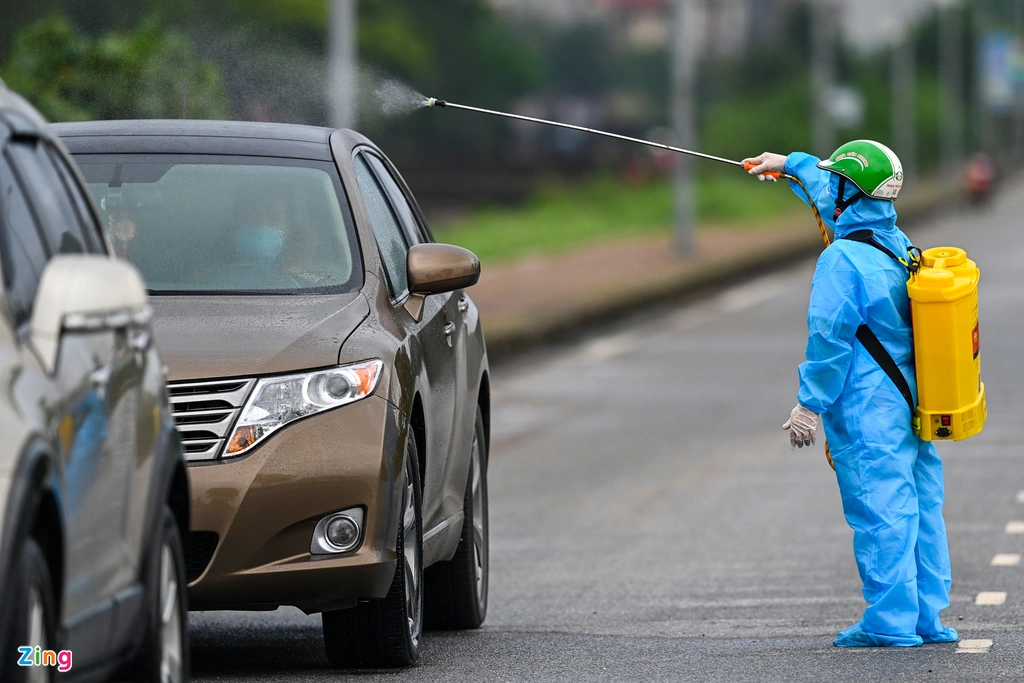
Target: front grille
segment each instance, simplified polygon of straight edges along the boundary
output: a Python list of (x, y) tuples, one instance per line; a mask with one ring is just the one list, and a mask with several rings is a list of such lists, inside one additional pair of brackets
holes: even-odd
[(216, 550), (219, 540), (218, 534), (210, 531), (194, 531), (189, 533), (188, 544), (188, 549), (186, 561), (187, 569), (187, 582), (191, 583), (200, 577), (206, 569)]
[(223, 451), (225, 443), (254, 384), (254, 379), (199, 381), (169, 383), (168, 390), (172, 413), (179, 432), (186, 461), (205, 461), (217, 459)]

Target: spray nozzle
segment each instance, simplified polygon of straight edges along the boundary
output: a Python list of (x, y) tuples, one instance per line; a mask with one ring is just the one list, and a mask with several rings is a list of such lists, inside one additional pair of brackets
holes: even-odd
[(428, 98), (428, 106), (433, 107), (447, 107), (447, 101), (442, 99)]

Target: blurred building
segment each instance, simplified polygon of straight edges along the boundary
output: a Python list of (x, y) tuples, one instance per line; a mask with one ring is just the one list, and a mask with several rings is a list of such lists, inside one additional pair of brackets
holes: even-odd
[(568, 25), (601, 18), (605, 13), (601, 3), (596, 0), (486, 0), (494, 9), (505, 14), (522, 18), (534, 19), (558, 25)]
[[(564, 26), (586, 22), (601, 21), (615, 28), (615, 38), (627, 48), (642, 50), (666, 48), (671, 39), (671, 13), (674, 0), (487, 0), (495, 9), (507, 15)], [(709, 2), (697, 1), (702, 35), (710, 55), (731, 56), (743, 51), (750, 38), (756, 19), (764, 20), (778, 14), (776, 10), (780, 0), (716, 0)], [(783, 5), (792, 0), (782, 0)]]
[[(697, 5), (706, 51), (713, 56), (734, 56), (763, 41), (783, 24), (786, 13), (797, 6), (817, 2), (833, 5), (842, 15), (844, 38), (850, 43), (864, 49), (878, 48), (900, 39), (908, 26), (936, 8), (962, 4), (964, 0), (738, 0), (691, 0)], [(627, 46), (637, 49), (652, 49), (665, 47), (671, 39), (670, 13), (675, 0), (487, 0), (495, 9), (507, 15), (565, 26), (591, 21), (604, 21), (616, 26), (618, 35)]]

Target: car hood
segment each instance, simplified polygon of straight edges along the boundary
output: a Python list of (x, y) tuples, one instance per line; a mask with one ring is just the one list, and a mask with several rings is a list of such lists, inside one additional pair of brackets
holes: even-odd
[(369, 304), (360, 292), (339, 295), (289, 296), (151, 296), (154, 315), (153, 325), (156, 344), (171, 381), (284, 373), (334, 365), (338, 362), (341, 345), (369, 314)]

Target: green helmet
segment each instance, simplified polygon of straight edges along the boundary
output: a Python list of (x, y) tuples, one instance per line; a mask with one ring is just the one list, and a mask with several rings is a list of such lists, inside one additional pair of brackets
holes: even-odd
[(903, 171), (901, 162), (893, 151), (881, 143), (869, 140), (856, 140), (847, 143), (838, 148), (829, 160), (823, 160), (818, 164), (819, 168), (843, 176), (853, 183), (866, 195), (873, 198), (894, 201), (903, 185)]

